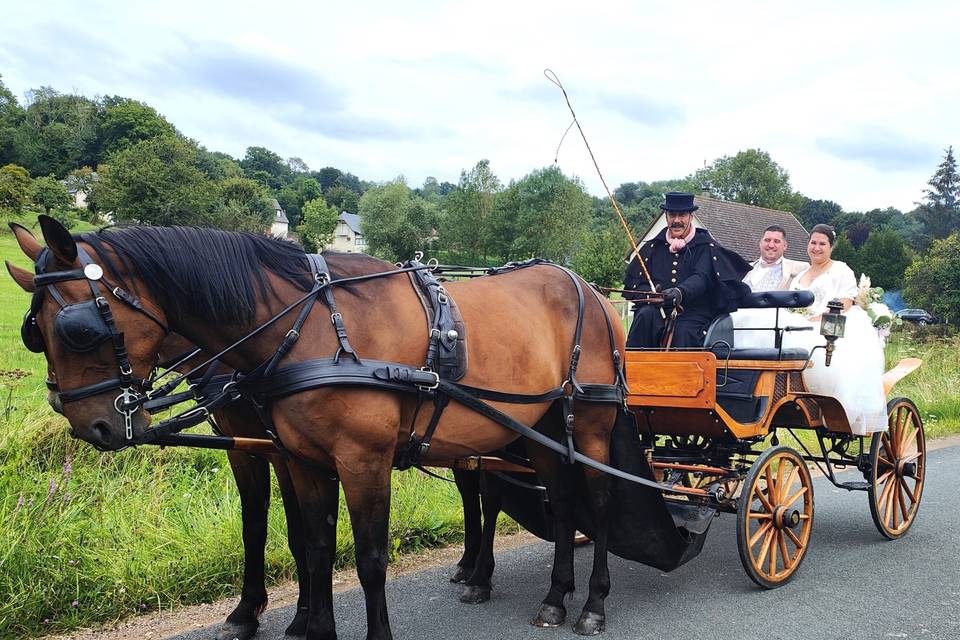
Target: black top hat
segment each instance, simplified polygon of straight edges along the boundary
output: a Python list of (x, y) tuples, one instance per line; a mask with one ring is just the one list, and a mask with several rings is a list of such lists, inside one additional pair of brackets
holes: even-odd
[(669, 212), (693, 212), (699, 208), (694, 203), (694, 194), (683, 192), (669, 192), (665, 194), (665, 202), (659, 207), (663, 210)]

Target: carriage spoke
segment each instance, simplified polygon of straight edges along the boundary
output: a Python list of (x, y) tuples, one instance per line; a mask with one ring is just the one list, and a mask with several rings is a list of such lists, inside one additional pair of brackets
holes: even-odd
[(919, 482), (916, 482), (912, 490), (906, 482), (904, 482), (904, 489), (907, 493), (910, 498), (911, 502), (911, 506), (916, 504), (918, 501), (917, 494), (919, 491)]
[(770, 547), (769, 570), (769, 574), (771, 577), (775, 577), (777, 573), (776, 569), (777, 563), (777, 546), (776, 541), (779, 540), (779, 531), (773, 531), (773, 543)]
[(799, 498), (807, 493), (807, 487), (801, 485), (801, 488), (787, 499), (783, 501), (782, 505), (785, 507), (789, 507)]
[(917, 431), (916, 426), (912, 426), (912, 428), (906, 436), (901, 438), (901, 442), (899, 447), (899, 451), (902, 456), (906, 449), (910, 444), (911, 442), (915, 442), (914, 438), (915, 438)]
[(893, 468), (894, 467), (893, 463), (888, 460), (882, 454), (878, 454), (878, 468), (880, 463), (889, 468)]
[(783, 532), (790, 530), (785, 528), (778, 536), (778, 542), (784, 570), (789, 571), (791, 568), (793, 563), (788, 552), (786, 544), (786, 537)]
[(905, 486), (902, 480), (898, 479), (897, 498), (901, 512), (905, 521), (909, 519), (909, 511), (907, 508), (904, 498), (904, 492)]
[(801, 540), (794, 534), (792, 530), (788, 529), (784, 529), (785, 533), (789, 536), (791, 540), (798, 549), (798, 553), (803, 547)]
[(779, 500), (778, 504), (785, 506), (789, 506), (790, 502), (784, 502), (784, 497), (791, 488), (794, 482), (799, 475), (800, 471), (800, 467), (795, 465), (790, 472), (785, 483), (781, 488), (779, 496), (778, 495)]
[(757, 567), (762, 567), (765, 562), (771, 543), (774, 533), (772, 527), (766, 534), (762, 545), (757, 555)]
[(765, 495), (764, 495), (759, 486), (755, 485), (753, 489), (755, 497), (758, 497), (763, 506), (771, 515), (774, 509), (772, 505)]
[(771, 519), (773, 515), (769, 513), (751, 512), (748, 514), (748, 518), (753, 519)]
[(748, 542), (748, 546), (752, 548), (760, 538), (769, 531), (773, 527), (772, 522), (766, 522), (758, 528), (756, 532), (751, 536)]
[(892, 468), (881, 475), (877, 477), (876, 483), (878, 486), (884, 484), (890, 477), (895, 474)]
[(768, 491), (772, 500), (775, 504), (779, 503), (782, 496), (783, 484), (783, 477), (786, 464), (785, 460), (780, 460), (777, 469), (776, 483), (773, 491)]
[(884, 488), (883, 496), (884, 512), (884, 522), (888, 527), (892, 527), (891, 522), (894, 517), (894, 492), (893, 490), (895, 483), (891, 481)]

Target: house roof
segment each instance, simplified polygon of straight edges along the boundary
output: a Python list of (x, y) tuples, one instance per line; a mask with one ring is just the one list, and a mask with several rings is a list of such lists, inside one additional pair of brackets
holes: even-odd
[(346, 223), (350, 228), (353, 231), (357, 234), (361, 234), (360, 227), (360, 217), (361, 216), (344, 211), (340, 214), (339, 219)]
[[(699, 209), (693, 213), (697, 225), (706, 229), (725, 247), (736, 252), (749, 261), (755, 261), (759, 256), (759, 241), (766, 227), (775, 224), (785, 228), (788, 246), (785, 256), (792, 259), (809, 262), (805, 249), (808, 236), (808, 232), (792, 213), (701, 196), (695, 196), (694, 200)], [(651, 223), (643, 237), (644, 240), (650, 239), (665, 228), (665, 219), (660, 215)]]
[(275, 214), (274, 222), (284, 223), (289, 224), (289, 221), (286, 215), (284, 210), (279, 203), (275, 198), (271, 198), (270, 203), (274, 210)]

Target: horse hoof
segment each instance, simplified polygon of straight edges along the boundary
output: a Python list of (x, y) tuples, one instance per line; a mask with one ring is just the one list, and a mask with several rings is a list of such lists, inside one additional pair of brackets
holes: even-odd
[(297, 638), (306, 636), (306, 629), (309, 616), (309, 609), (306, 607), (299, 607), (293, 620), (284, 632), (284, 636), (288, 638)]
[(256, 634), (259, 624), (256, 620), (250, 622), (240, 623), (226, 622), (220, 627), (215, 637), (215, 640), (248, 640)]
[(474, 570), (458, 566), (456, 572), (450, 579), (450, 583), (465, 583), (472, 574)]
[(557, 627), (563, 624), (565, 620), (566, 612), (565, 608), (546, 604), (542, 604), (535, 619), (530, 623), (534, 626), (544, 628)]
[(574, 628), (575, 633), (586, 636), (599, 634), (605, 630), (605, 615), (584, 611), (575, 625)]
[(467, 585), (464, 589), (460, 597), (460, 602), (468, 604), (479, 604), (490, 600), (491, 594), (491, 588), (487, 586), (475, 586)]

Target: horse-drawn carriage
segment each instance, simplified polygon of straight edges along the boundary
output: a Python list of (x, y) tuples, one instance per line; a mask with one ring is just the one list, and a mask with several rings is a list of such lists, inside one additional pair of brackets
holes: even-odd
[[(912, 401), (902, 397), (891, 398), (887, 404), (888, 430), (868, 436), (852, 434), (845, 410), (835, 398), (808, 392), (801, 373), (812, 365), (813, 353), (800, 348), (738, 349), (731, 316), (725, 314), (710, 325), (702, 349), (626, 351), (627, 404), (634, 418), (637, 445), (625, 434), (615, 435), (617, 466), (645, 470), (661, 485), (670, 520), (662, 519), (654, 525), (669, 529), (672, 523), (681, 530), (681, 550), (665, 561), (662, 553), (637, 555), (637, 549), (612, 531), (611, 551), (666, 569), (674, 568), (698, 552), (710, 520), (720, 512), (736, 514), (738, 548), (745, 571), (754, 582), (769, 589), (782, 585), (795, 574), (808, 549), (814, 518), (813, 465), (837, 488), (868, 493), (869, 510), (880, 534), (892, 540), (905, 535), (915, 520), (923, 489), (926, 449), (921, 415)], [(756, 293), (743, 302), (743, 307), (782, 309), (809, 305), (808, 291)], [(888, 394), (897, 381), (921, 365), (918, 359), (906, 359), (884, 376), (884, 391)], [(457, 463), (468, 468), (519, 470), (515, 464), (489, 458)], [(513, 504), (508, 499), (507, 509), (536, 532), (544, 527), (532, 521), (530, 504)], [(768, 329), (778, 334), (774, 342), (779, 346), (787, 329), (776, 324)], [(634, 531), (638, 525), (624, 522), (629, 516), (618, 512), (621, 526)], [(788, 434), (796, 448), (779, 443)], [(628, 498), (623, 506), (629, 514), (634, 506)], [(620, 481), (615, 490), (632, 489)], [(837, 474), (849, 469), (860, 473)]]
[[(478, 458), (524, 436), (531, 465), (549, 492), (549, 503), (540, 490), (507, 491), (504, 506), (523, 526), (557, 543), (551, 585), (533, 624), (555, 627), (565, 621), (564, 597), (574, 589), (572, 550), (575, 527), (589, 534), (596, 542), (589, 594), (575, 631), (596, 634), (605, 628), (604, 599), (609, 591), (606, 551), (669, 571), (697, 555), (716, 513), (737, 512), (741, 556), (750, 578), (767, 587), (777, 586), (793, 576), (808, 547), (813, 519), (813, 486), (807, 460), (816, 463), (841, 488), (868, 491), (873, 517), (883, 536), (900, 537), (914, 521), (923, 488), (925, 445), (920, 415), (908, 399), (890, 401), (889, 431), (874, 436), (870, 446), (852, 432), (837, 400), (806, 391), (802, 376), (812, 354), (790, 349), (738, 349), (727, 317), (714, 322), (702, 350), (624, 352), (624, 330), (609, 303), (574, 273), (539, 260), (487, 271), (489, 277), (441, 286), (430, 266), (415, 261), (396, 268), (365, 256), (317, 256), (269, 239), (196, 229), (132, 228), (73, 237), (55, 219), (40, 216), (46, 250), (22, 227), (12, 225), (20, 246), (35, 262), (35, 273), (8, 265), (11, 274), (34, 298), (22, 328), (26, 347), (47, 355), (53, 396), (75, 435), (106, 451), (144, 444), (187, 445), (285, 454), (303, 519), (310, 578), (307, 636), (325, 638), (334, 635), (330, 576), (339, 484), (350, 508), (370, 637), (390, 637), (384, 592), (391, 468), (398, 463), (529, 472), (522, 460)], [(203, 390), (210, 377), (198, 372), (219, 357), (237, 371), (214, 392), (204, 392), (197, 406), (150, 427), (148, 407), (171, 396), (186, 374), (161, 386), (154, 374), (160, 343), (174, 330), (216, 356), (194, 369)], [(251, 402), (266, 437), (255, 439), (178, 434), (241, 398)], [(819, 439), (819, 456), (798, 439), (804, 455), (778, 444), (778, 435), (804, 430)], [(756, 306), (803, 307), (802, 291), (755, 298)], [(834, 471), (853, 465), (867, 481), (839, 480)], [(889, 378), (902, 374), (918, 363), (903, 363)], [(825, 326), (828, 341), (838, 333)]]

